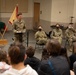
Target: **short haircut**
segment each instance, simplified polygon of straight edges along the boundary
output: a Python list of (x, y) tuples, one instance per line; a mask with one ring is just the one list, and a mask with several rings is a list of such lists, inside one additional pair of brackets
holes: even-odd
[(23, 15), (22, 14), (20, 11), (17, 15), (18, 18), (19, 15)]
[(35, 50), (32, 46), (29, 46), (26, 51), (27, 56), (29, 57), (33, 57), (34, 56)]
[(0, 61), (8, 62), (7, 61), (7, 52), (4, 50), (0, 50)]
[(45, 46), (51, 56), (56, 56), (60, 55), (61, 46), (59, 42), (57, 41), (58, 40), (53, 39), (49, 40), (46, 44), (46, 46)]
[(67, 55), (67, 49), (65, 47), (61, 47), (60, 55), (64, 55), (63, 56)]
[(49, 53), (48, 53), (46, 48), (43, 48), (42, 55), (42, 60), (45, 59), (45, 60), (49, 58)]
[(14, 44), (15, 45), (10, 45), (9, 49), (8, 50), (8, 54), (10, 58), (11, 64), (17, 64), (24, 61), (25, 55), (25, 47), (21, 44), (16, 45)]

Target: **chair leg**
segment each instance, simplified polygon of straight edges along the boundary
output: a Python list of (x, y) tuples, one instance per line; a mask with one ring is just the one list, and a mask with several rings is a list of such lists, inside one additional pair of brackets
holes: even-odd
[(39, 48), (43, 49), (44, 47), (44, 45), (40, 45), (36, 43), (35, 45), (35, 49), (39, 49)]
[(35, 50), (36, 48), (36, 43), (35, 45)]

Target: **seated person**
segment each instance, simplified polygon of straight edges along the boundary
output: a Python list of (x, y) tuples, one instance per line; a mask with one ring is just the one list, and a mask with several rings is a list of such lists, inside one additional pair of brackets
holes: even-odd
[(33, 69), (37, 71), (40, 64), (40, 60), (38, 58), (34, 57), (35, 51), (35, 49), (31, 46), (29, 46), (26, 51), (27, 57), (28, 58), (24, 61), (24, 65), (25, 65), (29, 64)]
[(46, 44), (47, 40), (47, 37), (41, 26), (39, 26), (38, 30), (35, 34), (36, 43), (39, 44)]
[(73, 43), (76, 42), (76, 35), (75, 37), (76, 31), (71, 24), (70, 24), (65, 32), (66, 38), (66, 39), (68, 42), (68, 50), (72, 51), (73, 47)]
[(63, 34), (61, 28), (60, 30), (60, 25), (58, 24), (56, 24), (56, 28), (54, 29), (53, 30), (51, 34), (51, 38), (54, 39), (58, 40), (61, 45), (62, 42), (62, 36)]

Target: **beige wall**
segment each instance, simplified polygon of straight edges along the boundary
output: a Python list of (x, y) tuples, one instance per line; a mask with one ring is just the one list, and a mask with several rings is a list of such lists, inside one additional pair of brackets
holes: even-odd
[(41, 7), (40, 11), (42, 11), (42, 14), (40, 14), (40, 19), (48, 21), (51, 21), (51, 1), (53, 0), (47, 0), (49, 1), (45, 0), (41, 0)]
[(40, 20), (41, 18), (40, 23), (41, 24), (45, 32), (50, 33), (48, 32), (52, 29), (50, 28), (51, 22), (51, 1), (53, 0), (47, 0), (49, 1), (45, 0), (44, 1), (42, 0), (41, 1), (41, 6), (40, 11), (42, 11), (42, 14), (40, 14)]
[(74, 0), (74, 6), (73, 17), (74, 17), (73, 20), (74, 26), (76, 29), (76, 0)]
[(74, 15), (73, 14), (74, 2), (74, 0), (52, 0), (52, 8), (51, 12), (52, 10), (51, 15), (51, 22), (55, 22), (68, 23), (70, 22), (70, 16)]
[[(27, 13), (23, 13), (23, 16), (26, 17), (33, 17), (33, 0), (28, 0), (28, 12)], [(12, 13), (6, 13), (1, 13), (1, 17), (3, 18), (6, 17), (10, 17)], [(12, 9), (12, 12), (13, 12), (14, 9)], [(20, 12), (21, 12), (21, 11), (20, 10)]]
[(76, 23), (76, 0), (74, 0), (74, 9), (73, 13), (74, 19), (74, 23)]

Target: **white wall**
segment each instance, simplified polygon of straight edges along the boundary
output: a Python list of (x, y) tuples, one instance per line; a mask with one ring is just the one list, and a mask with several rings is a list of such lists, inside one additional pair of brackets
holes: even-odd
[(53, 0), (41, 0), (41, 6), (40, 11), (42, 11), (42, 14), (40, 14), (40, 19), (48, 21), (51, 21), (51, 1)]
[(74, 21), (72, 22), (76, 23), (76, 0), (74, 0), (74, 9), (73, 13), (74, 19), (73, 18)]
[(51, 22), (56, 22), (69, 23), (70, 22), (70, 18), (73, 14), (74, 0), (52, 0), (52, 7), (51, 18)]

